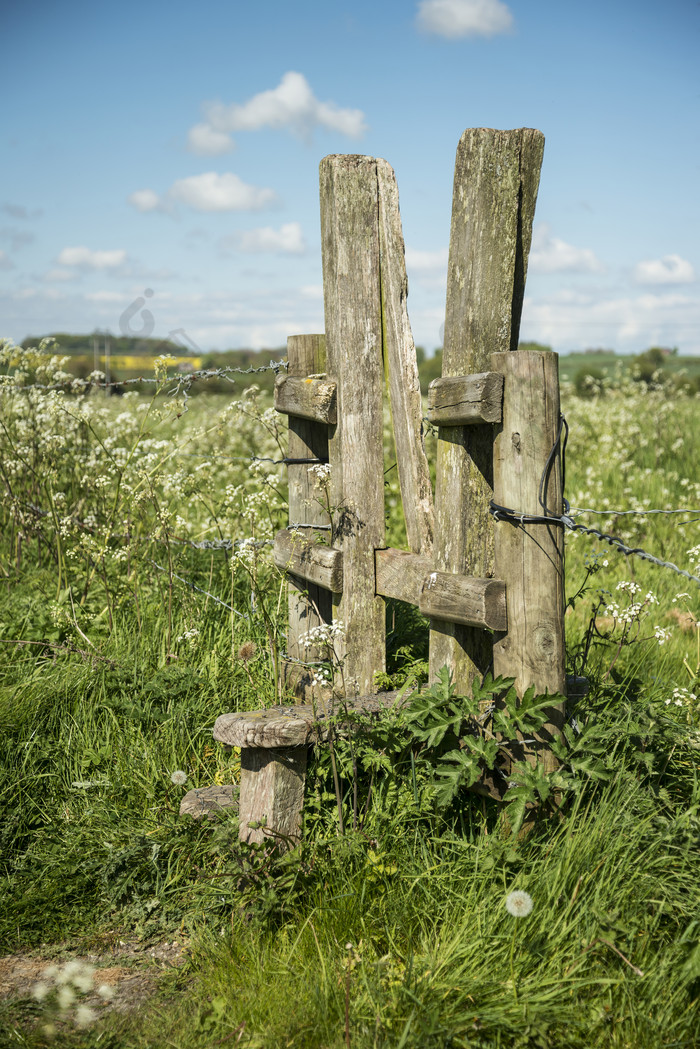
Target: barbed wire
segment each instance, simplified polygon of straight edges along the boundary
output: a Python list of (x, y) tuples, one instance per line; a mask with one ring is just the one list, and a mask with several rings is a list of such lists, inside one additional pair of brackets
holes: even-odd
[(258, 367), (250, 366), (246, 368), (229, 366), (185, 372), (175, 375), (155, 376), (151, 377), (141, 376), (107, 382), (89, 378), (71, 377), (52, 383), (34, 383), (20, 384), (13, 381), (14, 375), (0, 375), (0, 390), (7, 389), (19, 391), (30, 390), (59, 391), (79, 393), (92, 389), (107, 389), (137, 384), (164, 385), (174, 381), (176, 386), (175, 390), (167, 391), (168, 395), (175, 394), (180, 387), (204, 379), (220, 378), (235, 384), (235, 379), (230, 378), (231, 375), (247, 375), (272, 371), (276, 374), (287, 367), (287, 360), (279, 360)]
[[(700, 585), (700, 578), (670, 562), (657, 557), (641, 548), (628, 546), (618, 537), (591, 527), (576, 523), (573, 519), (568, 501), (562, 497), (564, 514), (553, 513), (547, 504), (546, 490), (555, 461), (559, 456), (561, 463), (562, 489), (565, 481), (565, 457), (568, 434), (568, 426), (565, 417), (561, 415), (555, 440), (544, 467), (540, 480), (538, 494), (538, 501), (543, 510), (543, 514), (529, 514), (498, 504), (492, 498), (489, 503), (489, 510), (495, 520), (507, 520), (521, 527), (525, 524), (555, 524), (579, 533), (589, 535), (614, 547), (626, 556), (635, 556), (661, 567), (666, 568)], [(695, 510), (661, 511), (654, 510), (641, 513), (673, 513), (680, 512), (697, 513)], [(610, 512), (591, 510), (581, 511), (607, 516)], [(621, 515), (636, 513), (638, 511), (621, 511)]]
[(249, 620), (251, 616), (241, 613), (230, 605), (219, 598), (215, 595), (197, 586), (189, 580), (171, 571), (169, 567), (160, 565), (155, 561), (149, 558), (149, 563), (153, 565), (158, 570), (166, 573), (174, 579), (176, 579), (192, 590), (205, 595), (216, 603), (222, 606), (244, 620)]
[(644, 510), (640, 509), (628, 510), (598, 510), (587, 508), (569, 507), (569, 511), (570, 515), (587, 514), (592, 514), (600, 516), (616, 516), (639, 515), (637, 516), (649, 515), (696, 514), (700, 516), (700, 509), (691, 509), (687, 508), (679, 509), (650, 509)]

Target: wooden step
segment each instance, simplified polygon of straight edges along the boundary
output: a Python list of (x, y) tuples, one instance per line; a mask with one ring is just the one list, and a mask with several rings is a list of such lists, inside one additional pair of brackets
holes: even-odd
[(352, 716), (370, 714), (389, 709), (397, 704), (398, 691), (394, 691), (344, 700), (337, 699), (310, 705), (276, 706), (252, 712), (226, 713), (217, 718), (213, 731), (214, 739), (228, 746), (244, 748), (285, 748), (310, 745), (327, 740), (331, 727), (339, 734), (348, 731), (353, 723)]

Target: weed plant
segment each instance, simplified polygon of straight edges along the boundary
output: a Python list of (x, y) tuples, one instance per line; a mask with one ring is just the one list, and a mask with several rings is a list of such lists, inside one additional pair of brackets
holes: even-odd
[[(268, 846), (241, 846), (232, 812), (201, 825), (177, 813), (187, 788), (237, 781), (238, 760), (213, 744), (210, 729), (219, 712), (269, 706), (278, 700), (286, 605), (283, 580), (272, 562), (270, 539), (286, 522), (283, 422), (254, 389), (192, 401), (172, 396), (164, 362), (153, 398), (73, 391), (49, 345), (28, 351), (5, 345), (0, 400), (0, 708), (2, 779), (0, 934), (5, 954), (47, 945), (86, 953), (127, 934), (147, 943), (180, 935), (190, 942), (190, 962), (149, 1006), (130, 1016), (112, 1013), (85, 1027), (62, 1026), (59, 1044), (76, 1047), (241, 1046), (562, 1049), (695, 1046), (699, 1043), (700, 893), (697, 876), (700, 847), (698, 584), (572, 532), (567, 535), (567, 650), (570, 672), (589, 678), (589, 693), (570, 707), (555, 805), (522, 837), (504, 819), (501, 805), (466, 789), (476, 766), (497, 760), (464, 744), (475, 698), (456, 696), (447, 678), (424, 689), (403, 718), (379, 722), (371, 736), (335, 748), (345, 832), (339, 834), (338, 801), (327, 751), (318, 750), (308, 776), (303, 846), (282, 856)], [(572, 506), (605, 511), (579, 519), (699, 575), (698, 513), (617, 517), (613, 510), (699, 509), (697, 400), (618, 377), (582, 400), (565, 385), (562, 404), (572, 430), (566, 457), (566, 491)], [(425, 680), (426, 624), (407, 606), (391, 605), (387, 614), (390, 659), (384, 687)], [(24, 1000), (0, 1009), (0, 1045), (45, 1045), (40, 1003)], [(387, 459), (388, 544), (401, 546), (403, 524), (393, 459)], [(523, 798), (542, 797), (543, 785), (521, 783)], [(506, 906), (514, 890), (531, 908)]]

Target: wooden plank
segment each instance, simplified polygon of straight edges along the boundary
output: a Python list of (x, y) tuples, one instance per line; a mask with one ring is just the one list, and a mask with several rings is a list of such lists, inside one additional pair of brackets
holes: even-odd
[(477, 579), (434, 571), (431, 558), (389, 548), (375, 551), (376, 590), (380, 595), (417, 605), (425, 615), (453, 622), (499, 631), (506, 630), (505, 583), (491, 579)]
[[(246, 842), (268, 842), (278, 845), (283, 851), (301, 840), (301, 822), (307, 761), (307, 747), (302, 747), (266, 749), (241, 749), (241, 776), (239, 796), (239, 839)], [(249, 827), (250, 822), (265, 824), (259, 827)]]
[(388, 548), (375, 551), (375, 586), (377, 594), (409, 603), (418, 606), (424, 582), (432, 570), (433, 566), (431, 557), (416, 554), (405, 551)]
[(339, 595), (343, 589), (343, 555), (341, 551), (314, 541), (308, 542), (304, 533), (293, 529), (283, 529), (276, 534), (274, 544), (274, 559), (277, 566), (299, 578), (322, 587)]
[[(450, 242), (442, 377), (459, 376), (490, 370), (490, 352), (517, 349), (523, 295), (544, 139), (541, 133), (527, 128), (511, 131), (472, 129), (465, 131), (457, 149)], [(481, 578), (493, 577), (493, 526), (487, 509), (492, 492), (492, 425), (440, 428), (437, 453), (435, 563), (438, 570)], [(431, 676), (447, 664), (460, 690), (467, 690), (473, 678), (486, 672), (492, 660), (492, 641), (483, 631), (435, 620), (431, 625)]]
[(379, 215), (383, 348), (387, 377), (400, 487), (409, 548), (414, 553), (431, 554), (434, 540), (434, 514), (432, 485), (424, 444), (422, 401), (415, 348), (407, 310), (408, 285), (405, 262), (405, 251), (399, 207), (398, 189), (393, 169), (385, 160), (377, 159)]
[(503, 375), (493, 372), (486, 372), (468, 376), (457, 376), (434, 379), (429, 386), (427, 415), (431, 423), (442, 425), (469, 425), (482, 423), (501, 423), (502, 413)]
[[(564, 527), (547, 523), (517, 523), (502, 519), (495, 524), (495, 549), (496, 569), (507, 585), (508, 632), (493, 645), (494, 673), (515, 678), (520, 696), (532, 684), (538, 692), (566, 693), (565, 656)], [(503, 423), (494, 443), (494, 502), (522, 513), (540, 515), (544, 513), (538, 497), (541, 478), (556, 439), (560, 420), (558, 361), (555, 353), (521, 352), (493, 354), (491, 367), (505, 374)], [(541, 762), (547, 771), (557, 767), (547, 744), (560, 733), (564, 723), (564, 705), (553, 705), (535, 744), (524, 744), (523, 751), (528, 760)], [(558, 455), (552, 464), (546, 486), (546, 504), (553, 515), (563, 514), (561, 463)]]
[[(330, 592), (315, 584), (290, 576), (288, 580), (289, 621), (287, 647), (288, 660), (283, 663), (284, 684), (302, 698), (309, 698), (312, 693), (312, 666), (306, 665), (325, 658), (326, 653), (318, 648), (307, 648), (299, 643), (300, 636), (316, 627), (332, 621), (332, 600)], [(330, 536), (328, 531), (315, 531), (313, 525), (329, 529), (330, 521), (315, 474), (308, 463), (288, 464), (289, 523), (311, 525), (300, 530), (310, 541), (317, 535)], [(293, 459), (313, 459), (326, 460), (328, 456), (328, 425), (290, 415), (288, 425), (288, 458)], [(323, 373), (326, 366), (325, 335), (292, 335), (287, 340), (288, 375), (294, 378)]]
[(279, 374), (276, 379), (274, 393), (274, 407), (278, 412), (326, 424), (336, 424), (336, 383), (327, 379), (325, 375), (312, 375), (301, 377)]
[(506, 587), (503, 581), (492, 579), (478, 579), (434, 571), (424, 582), (419, 602), (419, 610), (427, 616), (443, 621), (496, 631), (505, 631), (507, 622), (506, 613)]
[(351, 721), (348, 715), (370, 715), (399, 707), (408, 701), (411, 692), (401, 695), (398, 690), (365, 696), (331, 700), (324, 704), (309, 704), (271, 707), (263, 710), (222, 714), (216, 720), (213, 732), (214, 739), (226, 746), (246, 748), (291, 748), (326, 742), (331, 734), (351, 734), (359, 728), (358, 723)]
[(338, 421), (330, 433), (329, 448), (333, 518), (332, 545), (344, 552), (344, 583), (342, 595), (333, 597), (334, 615), (345, 627), (345, 649), (338, 652), (345, 661), (336, 683), (348, 695), (373, 691), (374, 673), (385, 669), (385, 613), (383, 600), (374, 593), (374, 549), (385, 546), (382, 425), (382, 319), (379, 256), (377, 161), (372, 157), (335, 155), (324, 158), (320, 165), (320, 194), (325, 320), (328, 376), (338, 383)]

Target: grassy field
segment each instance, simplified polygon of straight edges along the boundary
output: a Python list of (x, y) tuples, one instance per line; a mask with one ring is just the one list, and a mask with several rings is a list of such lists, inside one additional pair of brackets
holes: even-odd
[(645, 354), (623, 356), (610, 351), (601, 350), (560, 355), (559, 362), (560, 378), (562, 382), (581, 383), (582, 378), (587, 374), (614, 381), (618, 372), (629, 378), (643, 374), (650, 378), (656, 368), (660, 369), (662, 379), (691, 383), (697, 390), (697, 382), (700, 377), (700, 356), (684, 356), (673, 354), (665, 357), (648, 350)]
[[(571, 708), (557, 812), (522, 837), (511, 833), (498, 805), (464, 790), (445, 796), (445, 751), (422, 740), (414, 722), (382, 726), (358, 753), (338, 747), (342, 803), (349, 815), (356, 778), (363, 817), (341, 835), (328, 755), (320, 755), (308, 774), (304, 846), (287, 856), (238, 843), (234, 813), (202, 826), (177, 814), (182, 794), (191, 787), (235, 782), (240, 762), (211, 741), (216, 715), (275, 703), (275, 668), (284, 649), (285, 583), (272, 562), (269, 540), (286, 521), (284, 422), (254, 388), (192, 399), (160, 395), (108, 398), (20, 387), (50, 382), (62, 365), (37, 352), (5, 353), (15, 378), (0, 387), (0, 727), (2, 813), (0, 824), (0, 931), (2, 953), (55, 968), (0, 1003), (0, 1045), (122, 1049), (210, 1046), (411, 1049), (556, 1049), (694, 1047), (700, 1042), (700, 781), (700, 591), (697, 582), (582, 535), (567, 533), (567, 669), (590, 680), (590, 693)], [(618, 376), (582, 397), (565, 381), (561, 400), (570, 428), (565, 489), (576, 519), (700, 576), (698, 398), (679, 394), (674, 383), (646, 385)], [(123, 1012), (88, 1001), (103, 968), (125, 943), (149, 947), (174, 942), (187, 946), (186, 963), (165, 976), (140, 1008)], [(388, 614), (391, 683), (425, 678), (426, 624), (399, 605)], [(387, 474), (388, 542), (402, 545), (402, 520), (394, 469)], [(64, 963), (94, 956), (95, 973)]]

